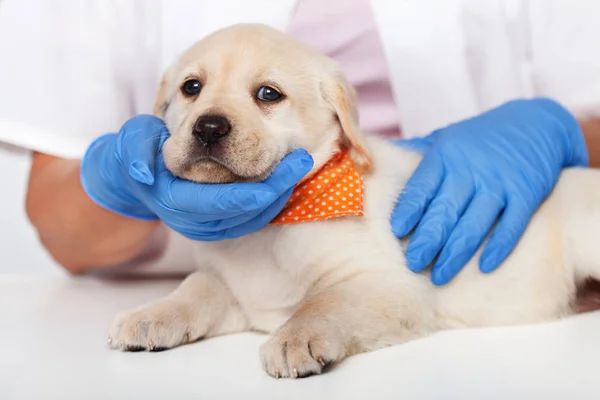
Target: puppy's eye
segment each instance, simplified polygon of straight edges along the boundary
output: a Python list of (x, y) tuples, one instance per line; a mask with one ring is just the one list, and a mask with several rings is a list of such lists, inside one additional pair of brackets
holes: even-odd
[(268, 86), (263, 86), (258, 89), (258, 90), (256, 95), (257, 99), (263, 102), (273, 102), (278, 100), (282, 98), (283, 96), (282, 94), (273, 88)]
[(182, 85), (181, 90), (184, 95), (190, 97), (198, 95), (200, 93), (202, 86), (200, 81), (196, 80), (188, 80)]

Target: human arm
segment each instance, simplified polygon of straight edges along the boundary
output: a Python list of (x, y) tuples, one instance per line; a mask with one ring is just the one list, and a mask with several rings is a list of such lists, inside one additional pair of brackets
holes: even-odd
[(26, 204), (26, 212), (43, 245), (58, 264), (71, 273), (80, 273), (92, 268), (108, 268), (127, 262), (141, 253), (159, 226), (159, 221), (147, 221), (128, 218), (101, 207), (91, 200), (82, 188), (80, 180), (80, 159), (65, 159), (36, 152), (32, 156), (32, 162), (27, 189)]

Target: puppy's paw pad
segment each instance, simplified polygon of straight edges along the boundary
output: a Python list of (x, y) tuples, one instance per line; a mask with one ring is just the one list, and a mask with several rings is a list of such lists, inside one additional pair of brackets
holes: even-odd
[(305, 328), (297, 329), (284, 328), (278, 332), (261, 347), (260, 354), (263, 365), (268, 374), (276, 378), (301, 378), (322, 373), (332, 363), (343, 358), (345, 354), (345, 349), (342, 342), (329, 330), (319, 332)]
[(166, 300), (162, 300), (151, 304), (117, 315), (109, 332), (108, 345), (113, 348), (131, 352), (140, 351), (161, 351), (187, 343), (192, 339), (197, 340), (199, 335), (191, 336), (199, 329), (191, 323), (190, 317), (191, 313), (188, 305)]

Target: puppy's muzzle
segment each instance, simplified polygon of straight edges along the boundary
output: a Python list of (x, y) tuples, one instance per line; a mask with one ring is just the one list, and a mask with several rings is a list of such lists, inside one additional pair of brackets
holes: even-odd
[(199, 117), (194, 126), (193, 130), (193, 134), (203, 146), (209, 147), (216, 144), (230, 133), (231, 129), (231, 125), (228, 119), (221, 115), (212, 114), (210, 115), (204, 115)]

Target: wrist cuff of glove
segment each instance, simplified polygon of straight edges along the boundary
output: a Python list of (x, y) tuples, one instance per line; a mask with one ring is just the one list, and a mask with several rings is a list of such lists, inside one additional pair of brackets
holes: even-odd
[(541, 97), (532, 100), (533, 104), (547, 112), (560, 121), (566, 131), (568, 143), (568, 152), (566, 156), (565, 167), (587, 167), (589, 163), (588, 151), (584, 136), (578, 121), (568, 110), (559, 103), (549, 98)]
[[(92, 201), (102, 207), (123, 216), (140, 220), (151, 221), (159, 218), (140, 203), (138, 207), (135, 203), (139, 203), (138, 199), (124, 200), (123, 195), (127, 196), (122, 189), (106, 184), (108, 196), (102, 196), (92, 189), (88, 179), (88, 173), (96, 174), (95, 179), (102, 180), (100, 166), (87, 165), (95, 158), (91, 156), (91, 151), (104, 142), (111, 139), (114, 134), (107, 134), (100, 137), (93, 141), (87, 149), (82, 159), (80, 169), (80, 180), (83, 190)], [(110, 196), (110, 199), (105, 198)]]

